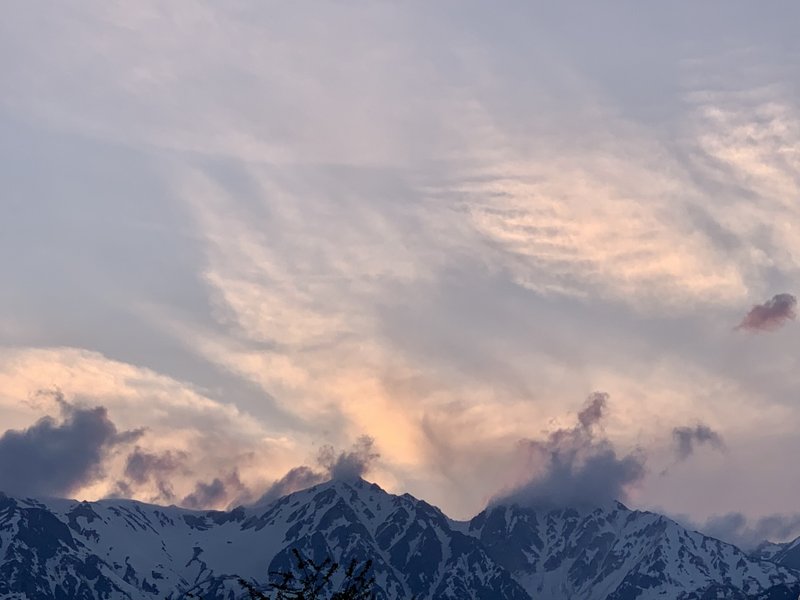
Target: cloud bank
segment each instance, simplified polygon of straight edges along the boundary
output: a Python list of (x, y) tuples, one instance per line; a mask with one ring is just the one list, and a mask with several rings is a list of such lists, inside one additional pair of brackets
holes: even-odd
[(765, 541), (779, 542), (791, 540), (800, 535), (800, 514), (789, 515), (783, 514), (775, 514), (751, 520), (738, 511), (711, 517), (703, 523), (689, 523), (689, 525), (708, 535), (733, 544), (745, 550), (752, 550)]
[[(118, 431), (132, 430), (138, 436), (129, 449), (120, 445), (103, 454), (98, 470), (104, 475), (87, 479), (70, 493), (81, 498), (126, 497), (146, 502), (179, 504), (187, 497), (196, 502), (206, 496), (197, 488), (198, 482), (210, 485), (217, 477), (224, 484), (228, 499), (209, 506), (216, 508), (232, 502), (253, 500), (246, 490), (259, 489), (297, 462), (297, 444), (310, 445), (313, 439), (283, 437), (257, 419), (228, 402), (217, 401), (192, 384), (134, 365), (110, 359), (98, 353), (66, 347), (27, 349), (0, 348), (0, 411), (9, 416), (7, 429), (23, 430), (48, 413), (55, 416), (52, 396), (36, 394), (43, 384), (56, 385), (75, 406), (102, 406)], [(235, 465), (244, 490), (239, 489), (230, 476)], [(67, 494), (54, 489), (53, 495)]]

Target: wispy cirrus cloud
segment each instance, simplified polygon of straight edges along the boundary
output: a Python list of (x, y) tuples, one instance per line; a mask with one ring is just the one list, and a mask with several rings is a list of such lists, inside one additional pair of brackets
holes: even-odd
[[(513, 440), (574, 426), (575, 400), (593, 389), (608, 389), (617, 400), (605, 424), (609, 441), (628, 448), (658, 435), (664, 460), (673, 458), (669, 430), (700, 418), (737, 439), (793, 430), (798, 416), (786, 400), (797, 384), (798, 363), (786, 339), (734, 339), (729, 330), (746, 300), (788, 287), (798, 274), (798, 121), (791, 55), (774, 43), (791, 19), (770, 20), (739, 5), (724, 14), (696, 6), (687, 28), (656, 27), (627, 10), (589, 7), (568, 16), (558, 8), (515, 7), (490, 13), (470, 2), (454, 13), (430, 2), (323, 8), (196, 5), (172, 12), (155, 3), (40, 6), (18, 1), (0, 28), (0, 62), (9, 89), (0, 100), (0, 142), (12, 227), (0, 237), (0, 254), (11, 258), (8, 294), (0, 298), (0, 330), (14, 345), (1, 353), (0, 404), (7, 427), (23, 430), (45, 413), (22, 403), (33, 390), (57, 383), (70, 395), (104, 406), (118, 428), (146, 427), (139, 449), (106, 464), (108, 478), (80, 491), (98, 497), (118, 484), (137, 499), (204, 498), (218, 505), (278, 479), (317, 444), (344, 445), (367, 430), (383, 455), (372, 473), (382, 482), (415, 492), (466, 516), (502, 485), (503, 455)], [(731, 486), (745, 487), (746, 459), (734, 443), (729, 449)], [(653, 497), (684, 501), (698, 486), (681, 495), (651, 487)], [(672, 23), (676, 7), (664, 4), (653, 22)], [(764, 342), (755, 361), (744, 343)], [(301, 471), (283, 489), (314, 478)], [(674, 477), (689, 477), (700, 456)]]

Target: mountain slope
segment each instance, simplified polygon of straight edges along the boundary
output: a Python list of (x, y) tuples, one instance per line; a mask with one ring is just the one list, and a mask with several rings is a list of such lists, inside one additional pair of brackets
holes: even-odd
[(798, 574), (771, 562), (751, 558), (734, 546), (686, 529), (670, 519), (652, 513), (628, 510), (623, 504), (616, 503), (610, 508), (579, 511), (574, 509), (537, 511), (518, 507), (499, 506), (488, 509), (469, 522), (465, 530), (480, 541), (491, 557), (510, 571), (532, 596), (558, 600), (572, 598), (591, 600), (622, 600), (659, 598), (690, 599), (707, 597), (736, 598), (759, 593), (772, 586), (798, 581)]
[(352, 483), (331, 482), (285, 497), (260, 510), (240, 508), (230, 512), (199, 512), (145, 505), (134, 501), (107, 501), (84, 503), (56, 500), (45, 503), (3, 497), (0, 503), (0, 597), (34, 600), (152, 598), (176, 597), (181, 592), (190, 590), (203, 596), (233, 598), (241, 595), (237, 575), (262, 585), (270, 572), (291, 567), (291, 547), (317, 560), (330, 556), (341, 563), (373, 559), (380, 598), (427, 598), (438, 600), (469, 598), (529, 599), (521, 587), (487, 555), (476, 539), (452, 529), (447, 518), (437, 509), (410, 496), (394, 496), (361, 480)]
[(783, 543), (764, 542), (753, 552), (753, 556), (759, 558), (769, 560), (790, 568), (796, 569), (800, 569), (800, 537), (795, 540)]
[(330, 482), (289, 495), (266, 506), (204, 512), (156, 506), (125, 500), (109, 500), (90, 503), (65, 500), (19, 500), (0, 495), (0, 600), (118, 600), (177, 599), (188, 591), (203, 598), (239, 599), (244, 595), (237, 577), (243, 577), (258, 586), (266, 585), (269, 573), (292, 567), (292, 547), (319, 562), (329, 556), (341, 564), (372, 559), (380, 599), (477, 600), (634, 600), (664, 599), (681, 600), (783, 598), (800, 580), (796, 572), (768, 561), (751, 558), (733, 546), (682, 528), (677, 523), (655, 514), (628, 510), (619, 503), (605, 509), (536, 511), (517, 507), (492, 507), (465, 524), (451, 521), (438, 509), (410, 495), (391, 496), (376, 485), (360, 480)]

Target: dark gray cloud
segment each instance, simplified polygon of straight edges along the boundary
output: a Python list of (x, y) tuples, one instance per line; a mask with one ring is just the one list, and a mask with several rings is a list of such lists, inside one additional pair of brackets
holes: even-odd
[(327, 470), (332, 480), (351, 481), (363, 477), (369, 469), (372, 463), (380, 456), (374, 449), (374, 438), (364, 435), (359, 437), (350, 450), (336, 454), (332, 447), (328, 446), (322, 449), (318, 458), (319, 464)]
[(754, 305), (738, 326), (735, 328), (738, 330), (757, 331), (768, 331), (777, 329), (787, 322), (796, 318), (796, 310), (797, 300), (792, 294), (782, 293), (774, 296), (773, 298), (762, 304)]
[(117, 491), (115, 495), (132, 496), (132, 483), (136, 485), (144, 485), (151, 481), (155, 483), (159, 494), (151, 501), (174, 501), (175, 495), (169, 480), (171, 475), (178, 471), (188, 471), (184, 463), (188, 457), (185, 452), (173, 451), (168, 451), (160, 453), (149, 452), (137, 446), (127, 458), (124, 473), (129, 481), (117, 481)]
[(625, 500), (627, 493), (627, 488), (642, 479), (645, 473), (643, 456), (634, 453), (620, 457), (609, 440), (594, 431), (604, 415), (608, 399), (607, 393), (594, 393), (589, 397), (585, 406), (578, 414), (576, 427), (560, 429), (549, 434), (545, 440), (522, 440), (521, 447), (530, 466), (535, 473), (530, 480), (508, 493), (494, 498), (490, 504), (516, 504), (538, 508), (550, 508), (601, 505), (614, 500)]
[(329, 479), (329, 475), (312, 469), (307, 466), (300, 466), (292, 469), (284, 476), (280, 479), (275, 481), (259, 499), (255, 504), (260, 505), (268, 504), (282, 497), (292, 493), (312, 486), (323, 482)]
[(673, 440), (675, 444), (675, 450), (678, 460), (683, 461), (690, 457), (694, 452), (698, 445), (708, 445), (713, 448), (721, 451), (725, 449), (725, 445), (722, 436), (705, 424), (700, 423), (692, 427), (690, 426), (675, 427), (672, 432)]
[(0, 438), (0, 490), (13, 495), (38, 496), (65, 496), (102, 476), (102, 461), (115, 447), (132, 442), (142, 434), (141, 430), (119, 432), (103, 407), (86, 408), (75, 406), (66, 401), (59, 391), (52, 394), (60, 409), (61, 421), (47, 415), (25, 430), (7, 430)]
[[(206, 509), (245, 504), (267, 504), (283, 496), (329, 480), (352, 481), (366, 474), (371, 464), (379, 455), (374, 449), (374, 439), (366, 435), (358, 438), (349, 450), (337, 453), (331, 445), (322, 447), (317, 457), (318, 468), (303, 466), (293, 468), (286, 475), (272, 483), (268, 489), (254, 502), (255, 496), (249, 488), (243, 484), (236, 470), (225, 476), (215, 477), (209, 481), (198, 481), (192, 491), (180, 500), (179, 505), (194, 509)], [(131, 497), (137, 486), (155, 483), (159, 492), (151, 501), (172, 501), (176, 498), (169, 483), (169, 476), (177, 472), (191, 473), (185, 463), (188, 457), (185, 453), (173, 451), (158, 453), (149, 452), (137, 446), (127, 457), (125, 471), (126, 481), (118, 481), (113, 496)]]
[(198, 482), (195, 487), (195, 491), (183, 498), (182, 505), (185, 507), (198, 509), (207, 508), (218, 505), (226, 499), (228, 495), (225, 483), (219, 478), (215, 478), (210, 482)]
[(125, 475), (134, 482), (140, 484), (144, 483), (153, 478), (158, 478), (161, 476), (169, 474), (181, 468), (186, 457), (185, 453), (168, 451), (158, 454), (148, 452), (137, 446), (132, 453), (128, 455), (126, 462)]
[(186, 496), (181, 502), (181, 506), (194, 509), (201, 509), (222, 508), (230, 504), (232, 500), (249, 497), (249, 492), (246, 487), (241, 481), (238, 472), (234, 471), (223, 478), (217, 477), (209, 482), (198, 482), (193, 492)]
[(262, 495), (255, 503), (255, 505), (267, 504), (284, 496), (329, 480), (344, 481), (353, 481), (364, 476), (368, 471), (371, 465), (380, 455), (374, 448), (374, 439), (366, 434), (358, 438), (349, 451), (338, 452), (331, 446), (327, 445), (322, 447), (317, 457), (319, 470), (306, 466), (299, 466), (292, 469), (280, 479), (275, 481)]
[(710, 517), (706, 522), (701, 524), (688, 522), (689, 525), (705, 534), (736, 545), (745, 550), (751, 550), (764, 541), (778, 542), (791, 540), (800, 534), (800, 514), (786, 515), (777, 514), (763, 517), (751, 522), (742, 513), (734, 512)]
[(111, 497), (132, 497), (144, 490), (151, 491), (154, 485), (157, 491), (149, 498), (149, 502), (174, 502), (185, 507), (195, 509), (217, 509), (251, 502), (253, 498), (252, 492), (240, 479), (238, 471), (234, 470), (226, 475), (221, 475), (205, 481), (195, 481), (193, 491), (181, 498), (174, 492), (171, 481), (178, 474), (185, 476), (193, 474), (193, 470), (188, 464), (190, 457), (187, 453), (175, 450), (160, 452), (150, 452), (137, 445), (127, 457), (124, 472), (126, 479), (117, 481)]
[(600, 392), (594, 392), (587, 400), (585, 407), (578, 413), (578, 418), (581, 428), (588, 430), (594, 425), (600, 422), (606, 409), (608, 398), (608, 394)]

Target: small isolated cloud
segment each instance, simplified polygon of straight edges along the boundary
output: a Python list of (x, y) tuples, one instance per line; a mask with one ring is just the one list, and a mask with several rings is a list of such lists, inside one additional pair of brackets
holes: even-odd
[(602, 393), (593, 393), (588, 399), (585, 406), (577, 415), (578, 423), (572, 428), (563, 428), (550, 433), (545, 440), (524, 440), (521, 445), (533, 474), (530, 479), (509, 493), (493, 499), (492, 504), (516, 504), (537, 508), (552, 508), (596, 505), (626, 498), (628, 487), (640, 481), (645, 473), (643, 456), (636, 454), (619, 456), (610, 441), (595, 431), (605, 414), (609, 395)]
[(705, 424), (700, 423), (692, 427), (688, 426), (675, 427), (672, 432), (673, 439), (675, 446), (675, 452), (678, 460), (683, 461), (689, 458), (695, 452), (697, 445), (708, 445), (714, 449), (722, 451), (726, 448), (721, 435)]
[(788, 321), (796, 319), (796, 311), (797, 299), (792, 294), (782, 293), (774, 296), (773, 298), (762, 304), (754, 305), (738, 326), (736, 328), (737, 330), (758, 331), (769, 331), (777, 329), (784, 325)]
[(712, 516), (703, 524), (690, 524), (705, 534), (736, 545), (745, 550), (753, 550), (761, 543), (767, 541), (778, 542), (791, 540), (800, 534), (800, 514), (784, 515), (777, 514), (763, 517), (751, 522), (742, 513), (735, 512), (722, 515)]
[(102, 463), (111, 451), (119, 446), (127, 444), (139, 438), (143, 432), (139, 430), (120, 432), (109, 418), (105, 407), (84, 408), (76, 406), (66, 401), (60, 391), (52, 394), (61, 412), (60, 421), (50, 416), (44, 417), (25, 430), (7, 430), (0, 438), (0, 490), (12, 495), (35, 496), (65, 496), (102, 476)]

